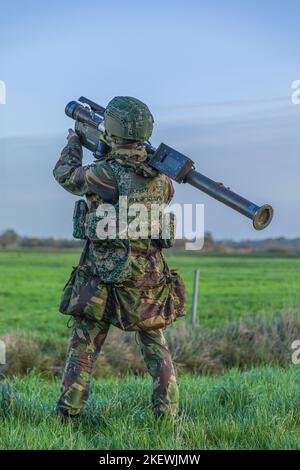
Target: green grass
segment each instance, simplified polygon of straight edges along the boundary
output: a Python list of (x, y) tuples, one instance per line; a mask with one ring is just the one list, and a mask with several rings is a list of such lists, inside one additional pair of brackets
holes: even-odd
[[(93, 383), (91, 398), (78, 425), (62, 424), (52, 411), (59, 393), (59, 380), (50, 380), (34, 371), (25, 377), (12, 379), (9, 386), (6, 382), (0, 394), (0, 448), (8, 449), (233, 449), (300, 449), (300, 371), (298, 365), (283, 369), (268, 366), (243, 372), (232, 369), (223, 376), (203, 377), (180, 374), (180, 414), (175, 424), (154, 422), (150, 407), (151, 383), (148, 377), (128, 375), (122, 378), (105, 377)], [(191, 319), (181, 319), (169, 330), (174, 332), (171, 341), (180, 362), (184, 354), (189, 361), (198, 355), (199, 371), (208, 357), (215, 368), (216, 358), (245, 366), (245, 357), (251, 349), (251, 333), (261, 346), (262, 363), (270, 363), (268, 350), (280, 351), (280, 347), (290, 358), (290, 344), (299, 328), (288, 312), (293, 311), (295, 316), (300, 306), (300, 256), (244, 255), (214, 255), (199, 253), (170, 254), (168, 258), (171, 267), (178, 268), (185, 281), (188, 297), (188, 311), (190, 315), (194, 269), (200, 269), (200, 283), (198, 316), (200, 325), (195, 329), (184, 329), (184, 323)], [(69, 330), (66, 325), (69, 318), (59, 314), (57, 309), (61, 290), (67, 279), (72, 266), (78, 262), (80, 252), (63, 250), (53, 251), (16, 250), (12, 251), (0, 251), (0, 337), (6, 333), (15, 358), (21, 353), (25, 369), (34, 363), (33, 356), (39, 359), (39, 345), (43, 344), (46, 349), (46, 356), (41, 358), (46, 371), (49, 363), (56, 366), (58, 354), (59, 371), (66, 347)], [(245, 323), (225, 325), (248, 315), (259, 315), (255, 331), (255, 317), (245, 319)], [(242, 345), (235, 337), (239, 330), (246, 338)], [(20, 337), (25, 343), (18, 350)], [(120, 351), (126, 343), (118, 342)], [(246, 366), (251, 366), (252, 352)], [(259, 348), (256, 363), (260, 363)], [(112, 336), (107, 341), (114, 345)], [(197, 346), (201, 339), (202, 349)], [(276, 316), (280, 311), (283, 316)], [(267, 316), (269, 323), (263, 319)]]
[(213, 256), (206, 254), (187, 254), (169, 257), (171, 266), (178, 266), (186, 284), (188, 296), (188, 307), (191, 307), (193, 283), (193, 269), (200, 269), (199, 298), (199, 318), (202, 324), (208, 326), (214, 326), (237, 319), (245, 315), (270, 312), (276, 313), (287, 308), (297, 309), (300, 305), (300, 294), (299, 290), (300, 280), (300, 257), (285, 257), (271, 256), (267, 254), (241, 255), (221, 255)]
[(180, 414), (175, 424), (155, 422), (150, 407), (151, 382), (141, 377), (128, 376), (122, 380), (106, 379), (93, 383), (91, 398), (78, 424), (67, 423), (63, 425), (58, 417), (51, 415), (59, 392), (59, 383), (55, 381), (49, 383), (33, 373), (23, 379), (14, 381), (3, 389), (0, 410), (0, 448), (8, 449), (167, 449), (300, 449), (300, 368), (292, 365), (289, 369), (283, 370), (267, 367), (242, 373), (234, 370), (221, 377), (203, 377), (187, 376), (181, 377), (180, 384), (181, 399)]
[[(185, 253), (183, 254), (172, 254), (168, 257), (170, 266), (178, 268), (186, 284), (188, 300), (187, 309), (191, 313), (191, 307), (194, 269), (198, 268), (200, 273), (199, 304), (198, 308), (199, 320), (204, 326), (215, 326), (235, 320), (245, 315), (268, 312), (276, 313), (290, 307), (296, 310), (300, 305), (300, 257), (283, 257), (263, 255), (231, 255), (215, 256), (199, 253)], [(57, 313), (57, 309), (61, 290), (67, 279), (71, 269), (79, 260), (79, 251), (43, 251), (21, 250), (19, 251), (0, 251), (0, 334), (18, 329), (37, 332), (39, 337), (56, 338), (64, 338), (68, 333), (66, 326), (67, 318)]]

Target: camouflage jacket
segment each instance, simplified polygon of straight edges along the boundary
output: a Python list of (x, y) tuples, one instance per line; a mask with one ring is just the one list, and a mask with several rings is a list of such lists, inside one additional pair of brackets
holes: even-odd
[[(105, 319), (125, 330), (144, 330), (160, 328), (175, 320), (177, 316), (184, 315), (185, 294), (182, 280), (176, 273), (169, 270), (162, 251), (156, 242), (150, 238), (131, 240), (101, 240), (93, 239), (90, 227), (94, 225), (96, 208), (103, 202), (113, 203), (117, 208), (119, 195), (127, 194), (133, 203), (138, 202), (148, 203), (152, 202), (169, 203), (173, 195), (173, 187), (171, 182), (165, 175), (159, 175), (146, 163), (147, 155), (142, 147), (116, 149), (110, 152), (107, 157), (87, 166), (82, 166), (82, 148), (78, 138), (73, 137), (63, 150), (54, 170), (54, 176), (60, 185), (73, 194), (86, 197), (88, 208), (87, 222), (89, 246), (81, 266), (74, 269), (63, 292), (60, 311), (75, 316), (81, 316), (97, 321)], [(128, 192), (128, 186), (133, 188)]]

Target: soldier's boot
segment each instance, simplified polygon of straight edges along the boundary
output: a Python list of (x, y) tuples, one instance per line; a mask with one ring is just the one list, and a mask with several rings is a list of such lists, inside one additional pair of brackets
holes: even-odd
[(61, 394), (56, 407), (57, 412), (59, 412), (63, 415), (73, 417), (79, 415), (89, 396), (89, 389), (93, 370), (98, 356), (108, 333), (109, 324), (105, 322), (94, 322), (86, 320), (74, 320), (71, 337), (61, 389)]
[(148, 370), (153, 379), (153, 392), (152, 396), (153, 412), (156, 417), (161, 417), (165, 416), (172, 417), (176, 417), (178, 410), (178, 404), (179, 396), (176, 375), (170, 352), (168, 348), (163, 329), (144, 332), (139, 332), (139, 335), (141, 343), (141, 350)]
[(62, 424), (75, 426), (79, 424), (79, 422), (80, 414), (75, 415), (69, 414), (67, 410), (58, 406), (58, 403), (52, 411), (51, 414), (52, 417), (57, 417), (60, 421)]

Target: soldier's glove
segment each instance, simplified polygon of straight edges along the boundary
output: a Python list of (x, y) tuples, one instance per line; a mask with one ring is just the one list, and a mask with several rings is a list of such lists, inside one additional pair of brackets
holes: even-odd
[(69, 140), (76, 139), (74, 138), (78, 139), (78, 135), (71, 129), (68, 129), (68, 134), (67, 139), (69, 143), (71, 141)]

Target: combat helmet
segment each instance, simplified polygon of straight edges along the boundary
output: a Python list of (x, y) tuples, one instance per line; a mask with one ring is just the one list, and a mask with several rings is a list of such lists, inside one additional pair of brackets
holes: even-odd
[(105, 128), (108, 133), (123, 139), (135, 141), (140, 141), (149, 139), (152, 133), (154, 120), (150, 111), (146, 104), (135, 98), (126, 96), (116, 96), (107, 105), (104, 115), (104, 122)]

